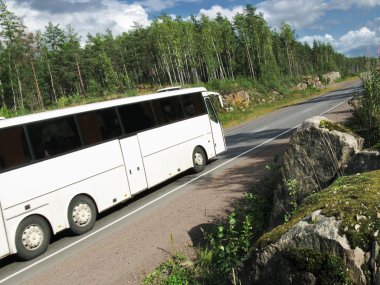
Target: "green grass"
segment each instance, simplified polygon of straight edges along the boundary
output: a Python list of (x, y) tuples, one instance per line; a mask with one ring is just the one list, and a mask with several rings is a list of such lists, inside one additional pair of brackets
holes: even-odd
[(194, 273), (192, 269), (191, 263), (187, 262), (186, 257), (179, 253), (175, 253), (172, 258), (167, 261), (163, 263), (146, 277), (144, 279), (141, 284), (164, 285), (178, 285), (197, 284), (195, 280)]

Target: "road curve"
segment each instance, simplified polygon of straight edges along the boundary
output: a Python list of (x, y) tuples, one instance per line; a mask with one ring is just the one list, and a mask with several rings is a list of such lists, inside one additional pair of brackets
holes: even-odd
[(276, 153), (283, 153), (291, 133), (301, 122), (310, 117), (327, 113), (345, 103), (360, 86), (360, 81), (349, 83), (344, 83), (340, 89), (311, 100), (278, 110), (267, 115), (230, 130), (226, 134), (228, 151), (207, 165), (205, 171), (198, 175), (188, 173), (140, 195), (134, 199), (102, 215), (91, 232), (79, 237), (74, 237), (65, 232), (56, 237), (45, 254), (34, 260), (26, 262), (19, 261), (13, 256), (0, 261), (0, 284), (139, 284), (142, 276), (151, 270), (177, 250), (193, 255), (191, 247), (200, 237), (200, 228), (223, 218), (243, 194), (265, 171), (265, 165), (271, 162)]

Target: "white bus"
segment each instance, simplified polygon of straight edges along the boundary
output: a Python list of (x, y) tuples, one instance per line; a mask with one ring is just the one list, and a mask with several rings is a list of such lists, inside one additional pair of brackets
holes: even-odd
[(209, 92), (204, 88), (188, 88), (97, 103), (0, 120), (0, 258), (15, 253), (24, 260), (32, 259), (45, 252), (50, 242), (51, 235), (68, 228), (75, 234), (82, 234), (90, 230), (95, 223), (97, 214), (113, 206), (130, 198), (137, 193), (156, 185), (186, 170), (193, 168), (195, 172), (201, 172), (204, 168), (207, 160), (226, 150), (223, 131), (209, 97), (220, 94)]

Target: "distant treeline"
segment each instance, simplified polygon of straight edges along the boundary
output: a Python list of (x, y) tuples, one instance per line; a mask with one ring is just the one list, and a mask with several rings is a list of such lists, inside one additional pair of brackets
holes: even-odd
[(165, 86), (172, 84), (198, 84), (212, 80), (234, 79), (238, 77), (247, 77), (269, 87), (281, 78), (292, 78), (307, 74), (319, 74), (330, 71), (339, 71), (344, 75), (357, 73), (365, 68), (366, 61), (365, 57), (349, 58), (334, 51), (331, 45), (315, 41), (312, 47), (296, 41), (294, 29), (284, 22), (279, 31), (272, 31), (261, 14), (258, 14), (253, 6), (247, 4), (242, 13), (236, 14), (232, 22), (219, 14), (214, 20), (204, 16), (185, 20), (180, 18), (174, 19), (166, 15), (156, 18), (148, 28), (137, 25), (131, 30), (115, 37), (110, 30), (104, 34), (88, 35), (85, 45), (81, 45), (81, 40), (73, 27), (69, 26), (63, 29), (57, 24), (49, 23), (44, 30), (33, 33), (29, 33), (18, 17), (7, 9), (5, 0), (0, 0), (0, 107), (4, 106), (15, 111), (40, 109), (56, 103), (62, 98), (73, 96), (85, 97), (116, 93), (126, 93), (133, 92), (139, 84), (149, 84)]

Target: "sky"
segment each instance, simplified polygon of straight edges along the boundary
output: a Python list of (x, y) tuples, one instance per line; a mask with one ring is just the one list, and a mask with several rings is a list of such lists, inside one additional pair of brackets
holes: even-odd
[(5, 0), (9, 10), (15, 13), (32, 32), (39, 30), (43, 31), (49, 21), (64, 29), (69, 23), (85, 42), (87, 34), (104, 33), (108, 27), (115, 35), (131, 30), (136, 23), (145, 26), (149, 25), (153, 19), (164, 13), (181, 17), (186, 20), (192, 15), (197, 16), (204, 14), (213, 19), (219, 12), (233, 22), (233, 16), (242, 11), (245, 5), (252, 4), (258, 11), (262, 13), (272, 29), (278, 30), (281, 23), (285, 21), (291, 25), (295, 31), (296, 39), (301, 42), (312, 44), (314, 39), (331, 44), (335, 50), (348, 56), (367, 56), (378, 57), (380, 53), (380, 0), (267, 0), (263, 1), (233, 0), (218, 1), (214, 0)]

